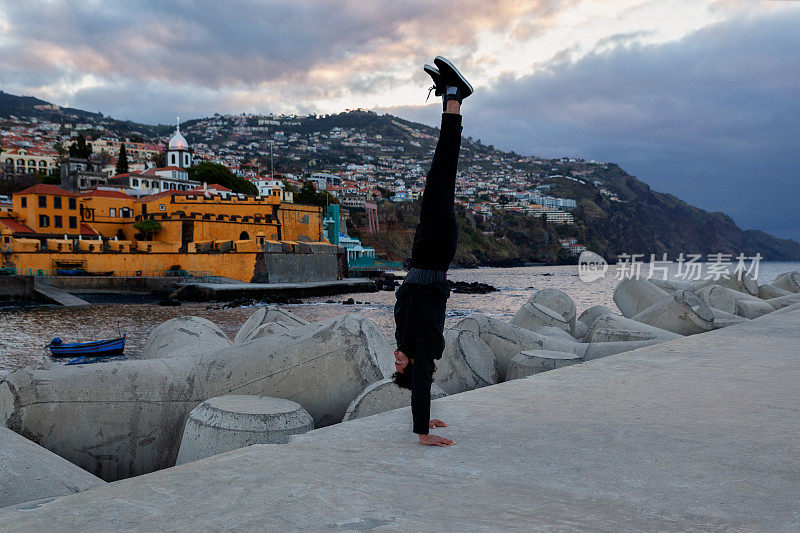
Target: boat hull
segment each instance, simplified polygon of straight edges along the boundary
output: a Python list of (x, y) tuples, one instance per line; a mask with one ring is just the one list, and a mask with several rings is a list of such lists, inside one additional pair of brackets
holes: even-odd
[(92, 342), (84, 343), (64, 343), (56, 345), (50, 344), (48, 347), (53, 357), (74, 357), (87, 356), (98, 357), (119, 355), (124, 354), (125, 336), (119, 338)]

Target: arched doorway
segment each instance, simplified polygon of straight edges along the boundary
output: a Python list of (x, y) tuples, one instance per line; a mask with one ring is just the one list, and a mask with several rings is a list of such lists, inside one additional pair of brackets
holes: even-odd
[(240, 233), (239, 240), (248, 240), (250, 239), (249, 234), (245, 231), (243, 231)]

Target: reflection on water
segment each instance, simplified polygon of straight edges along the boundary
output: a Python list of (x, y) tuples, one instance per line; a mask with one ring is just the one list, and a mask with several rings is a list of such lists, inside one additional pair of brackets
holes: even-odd
[[(103, 304), (77, 308), (45, 306), (0, 310), (0, 376), (10, 370), (28, 365), (43, 366), (52, 363), (43, 348), (55, 335), (67, 342), (96, 340), (117, 336), (120, 331), (127, 334), (126, 354), (131, 359), (139, 356), (151, 330), (163, 321), (180, 316), (195, 315), (214, 321), (232, 338), (254, 309), (247, 307), (217, 310), (218, 304), (193, 303), (175, 307), (163, 307), (152, 304)], [(612, 297), (618, 280), (611, 274), (591, 283), (581, 282), (575, 266), (539, 266), (512, 268), (488, 268), (450, 271), (450, 278), (457, 281), (480, 281), (497, 287), (500, 291), (484, 295), (453, 294), (448, 303), (446, 326), (450, 327), (468, 313), (477, 312), (509, 320), (535, 289), (554, 288), (564, 291), (574, 299), (579, 313), (591, 306), (601, 304), (616, 310)], [(357, 313), (373, 320), (390, 340), (393, 336), (394, 325), (392, 313), (395, 297), (393, 292), (382, 291), (377, 293), (348, 294), (305, 299), (303, 304), (283, 306), (288, 310), (309, 321), (317, 321), (348, 313)], [(758, 282), (765, 283), (772, 281), (779, 273), (800, 269), (800, 263), (761, 263)], [(351, 297), (360, 304), (344, 305), (340, 303)], [(324, 303), (332, 299), (339, 303)]]

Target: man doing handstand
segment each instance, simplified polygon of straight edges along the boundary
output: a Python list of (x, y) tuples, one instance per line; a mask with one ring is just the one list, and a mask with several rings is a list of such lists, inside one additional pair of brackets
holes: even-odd
[(411, 267), (402, 285), (397, 292), (394, 313), (396, 325), (396, 341), (394, 382), (400, 387), (410, 389), (413, 421), (413, 432), (419, 435), (419, 443), (427, 445), (447, 446), (454, 444), (452, 440), (429, 434), (429, 428), (446, 427), (445, 423), (437, 419), (430, 420), (430, 391), (435, 369), (434, 361), (441, 358), (444, 347), (443, 333), (446, 303), (450, 293), (447, 283), (447, 271), (456, 251), (458, 237), (454, 208), (455, 183), (462, 131), (460, 110), (461, 102), (473, 92), (472, 87), (459, 71), (445, 58), (437, 56), (434, 61), (435, 66), (425, 65), (424, 70), (433, 78), (435, 94), (442, 97), (444, 112), (442, 116), (440, 135), (426, 182), (421, 204), (420, 221), (417, 227), (412, 247)]

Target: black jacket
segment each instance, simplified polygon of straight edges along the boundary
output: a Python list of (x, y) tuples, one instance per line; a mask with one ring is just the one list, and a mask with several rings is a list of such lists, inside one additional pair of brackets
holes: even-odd
[(398, 349), (415, 361), (405, 369), (412, 372), (412, 402), (413, 432), (419, 434), (427, 434), (430, 414), (430, 392), (436, 360), (441, 359), (444, 348), (444, 321), (446, 304), (450, 291), (446, 281), (423, 285), (412, 283), (404, 283), (397, 291), (397, 300), (394, 311), (397, 328), (395, 334)]

